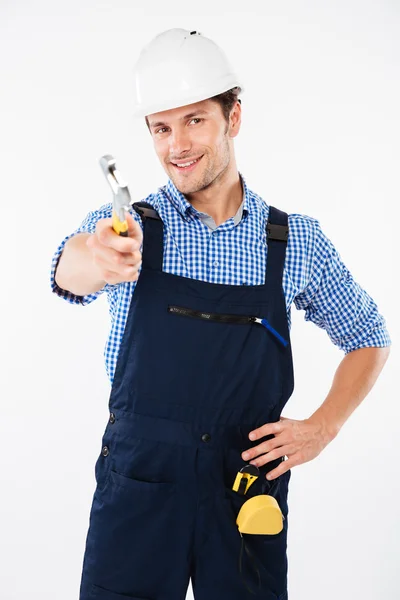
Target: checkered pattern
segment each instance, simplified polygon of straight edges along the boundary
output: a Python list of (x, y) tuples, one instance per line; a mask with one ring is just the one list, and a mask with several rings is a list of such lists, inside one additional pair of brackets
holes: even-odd
[[(306, 215), (291, 213), (289, 217), (289, 234), (283, 280), (289, 328), (291, 324), (291, 304), (305, 311), (305, 319), (324, 329), (333, 343), (346, 353), (361, 347), (386, 346), (391, 344), (385, 321), (372, 298), (355, 280), (342, 261), (337, 250), (321, 229), (319, 221)], [(259, 285), (264, 283), (267, 257), (266, 226), (269, 207), (261, 197), (248, 189), (244, 176), (240, 173), (244, 191), (243, 212), (240, 222), (235, 224), (233, 216), (214, 230), (204, 223), (205, 214), (197, 211), (171, 181), (144, 199), (157, 210), (165, 225), (163, 270), (176, 275), (215, 283), (231, 285)], [(78, 296), (58, 287), (54, 278), (57, 263), (67, 240), (79, 232), (94, 233), (97, 220), (112, 217), (112, 203), (108, 203), (96, 210), (90, 211), (77, 229), (62, 240), (52, 259), (50, 280), (52, 291), (70, 303), (88, 305), (106, 291), (111, 319), (111, 327), (104, 351), (106, 370), (112, 385), (120, 345), (125, 327), (130, 302), (136, 283), (107, 284), (96, 293)], [(141, 218), (133, 208), (129, 211), (142, 227)]]

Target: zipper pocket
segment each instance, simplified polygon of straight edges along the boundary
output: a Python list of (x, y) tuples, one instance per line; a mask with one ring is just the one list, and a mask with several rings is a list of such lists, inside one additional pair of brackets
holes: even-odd
[(273, 334), (280, 342), (285, 348), (289, 342), (278, 333), (271, 325), (268, 320), (253, 316), (249, 316), (228, 314), (211, 313), (173, 305), (168, 305), (168, 312), (174, 314), (210, 321), (226, 323), (241, 324), (257, 323), (263, 326)]

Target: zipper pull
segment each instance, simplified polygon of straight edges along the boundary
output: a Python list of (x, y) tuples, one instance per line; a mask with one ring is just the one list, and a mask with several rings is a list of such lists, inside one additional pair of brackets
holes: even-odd
[(278, 333), (270, 324), (267, 319), (262, 319), (254, 316), (253, 321), (258, 323), (262, 325), (267, 329), (281, 342), (284, 347), (288, 347), (287, 346), (289, 342)]

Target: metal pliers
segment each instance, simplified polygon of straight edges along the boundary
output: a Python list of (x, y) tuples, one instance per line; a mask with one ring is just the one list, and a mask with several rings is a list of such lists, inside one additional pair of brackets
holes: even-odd
[(126, 182), (124, 182), (119, 172), (116, 168), (114, 156), (110, 155), (105, 155), (101, 157), (99, 162), (113, 193), (113, 202), (112, 227), (117, 234), (126, 237), (128, 236), (128, 224), (125, 215), (125, 211), (129, 212), (130, 207), (133, 203)]

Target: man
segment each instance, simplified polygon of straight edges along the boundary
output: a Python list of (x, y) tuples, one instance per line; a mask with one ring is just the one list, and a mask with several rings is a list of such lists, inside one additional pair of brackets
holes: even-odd
[[(221, 49), (195, 30), (171, 29), (157, 36), (142, 52), (136, 66), (136, 115), (145, 118), (157, 155), (170, 180), (127, 213), (129, 237), (120, 237), (112, 230), (112, 203), (89, 213), (79, 228), (63, 240), (52, 260), (52, 290), (70, 302), (88, 304), (106, 290), (113, 322), (105, 351), (106, 367), (112, 386), (109, 402), (110, 413), (95, 471), (97, 484), (92, 506), (79, 599), (128, 600), (184, 600), (190, 579), (196, 600), (287, 599), (287, 492), (292, 467), (313, 459), (326, 447), (374, 384), (388, 357), (390, 338), (375, 302), (354, 280), (316, 219), (302, 214), (288, 214), (269, 205), (248, 188), (236, 165), (233, 142), (239, 132), (241, 119), (240, 85)], [(290, 336), (290, 303), (305, 311), (305, 317), (326, 330), (332, 342), (345, 352), (327, 398), (314, 414), (303, 421), (280, 417), (294, 386)], [(235, 518), (247, 498), (262, 494), (274, 495), (284, 516), (282, 532), (272, 535), (239, 534)], [(243, 497), (232, 489), (237, 472), (249, 462), (258, 466), (260, 475)]]

